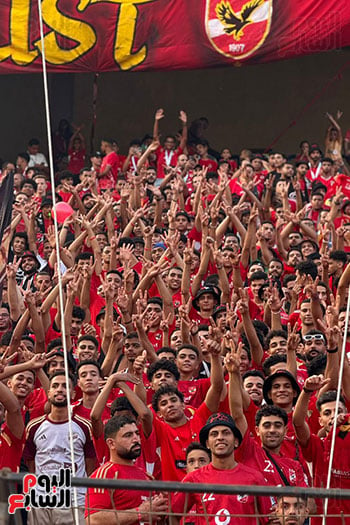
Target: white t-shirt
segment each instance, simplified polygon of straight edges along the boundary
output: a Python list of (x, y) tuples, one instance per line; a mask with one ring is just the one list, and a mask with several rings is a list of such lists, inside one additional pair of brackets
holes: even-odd
[(46, 168), (48, 165), (46, 158), (43, 154), (39, 152), (40, 153), (34, 154), (36, 155), (30, 154), (30, 159), (28, 165), (28, 167), (34, 167), (35, 165), (39, 165), (43, 164)]
[[(51, 476), (55, 474), (58, 476), (60, 468), (71, 468), (71, 459), (68, 421), (60, 423), (50, 421), (48, 414), (31, 421), (27, 426), (27, 438), (24, 450), (23, 457), (25, 461), (31, 460), (35, 460), (35, 473), (37, 476), (44, 474)], [(91, 422), (75, 414), (72, 417), (72, 429), (74, 448), (75, 476), (80, 477), (86, 477), (85, 458), (97, 457), (95, 451), (91, 438)], [(77, 493), (78, 505), (84, 505), (86, 488), (77, 488)], [(37, 485), (37, 494), (44, 494), (45, 490)]]

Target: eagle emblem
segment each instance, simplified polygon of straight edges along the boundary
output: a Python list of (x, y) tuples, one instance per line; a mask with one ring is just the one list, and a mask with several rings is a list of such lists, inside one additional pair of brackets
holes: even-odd
[(264, 42), (269, 32), (271, 23), (272, 16), (273, 0), (206, 0), (206, 32), (210, 42), (219, 53), (236, 60), (240, 60), (252, 55)]
[(217, 5), (215, 10), (219, 21), (223, 24), (225, 33), (232, 35), (235, 40), (239, 41), (243, 34), (243, 30), (246, 25), (252, 23), (250, 16), (257, 7), (262, 4), (263, 0), (252, 0), (244, 5), (240, 13), (238, 14), (234, 12), (229, 1), (222, 1)]

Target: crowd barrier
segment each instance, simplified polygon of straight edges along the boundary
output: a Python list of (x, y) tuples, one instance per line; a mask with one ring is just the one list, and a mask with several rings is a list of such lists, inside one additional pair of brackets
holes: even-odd
[[(74, 476), (71, 480), (72, 491), (76, 487), (100, 489), (107, 489), (111, 491), (120, 489), (133, 491), (134, 490), (147, 492), (150, 496), (160, 493), (168, 495), (175, 492), (204, 494), (207, 498), (216, 495), (247, 495), (257, 497), (283, 497), (292, 496), (298, 498), (311, 498), (321, 500), (350, 500), (350, 489), (344, 489), (304, 488), (287, 486), (280, 487), (268, 486), (203, 484), (154, 481), (78, 478)], [(25, 525), (25, 519), (20, 511), (16, 511), (12, 516), (8, 514), (8, 499), (10, 495), (20, 493), (22, 479), (26, 473), (14, 473), (0, 470), (0, 525)], [(225, 516), (215, 521), (215, 516), (208, 514), (203, 517), (208, 524), (226, 524), (234, 525), (237, 518), (245, 518), (242, 514)], [(155, 515), (151, 508), (148, 519), (144, 522), (163, 524), (171, 523), (171, 511), (162, 516)], [(327, 513), (324, 523), (327, 524), (330, 519), (338, 518), (339, 525), (350, 525), (350, 515), (340, 512), (339, 514)], [(196, 514), (192, 513), (185, 516), (187, 523), (195, 522)], [(249, 518), (256, 517), (258, 522), (263, 516), (259, 514), (251, 515), (250, 513)], [(314, 517), (323, 518), (321, 514), (312, 514), (308, 517)], [(115, 511), (110, 509), (111, 519)], [(73, 512), (72, 510), (72, 523), (74, 523)]]

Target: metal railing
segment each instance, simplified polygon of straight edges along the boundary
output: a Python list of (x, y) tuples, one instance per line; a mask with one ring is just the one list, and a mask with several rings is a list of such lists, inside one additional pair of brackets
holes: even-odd
[[(187, 494), (242, 495), (271, 498), (286, 497), (291, 497), (303, 499), (308, 498), (323, 500), (327, 498), (331, 501), (338, 500), (350, 500), (350, 489), (342, 489), (306, 488), (301, 487), (287, 486), (280, 487), (270, 486), (207, 484), (154, 481), (115, 479), (97, 479), (72, 477), (70, 486), (80, 488), (109, 489), (110, 491), (119, 490), (141, 491), (146, 492), (150, 495), (157, 493), (169, 494), (179, 492)], [(14, 515), (9, 516), (7, 510), (8, 495), (18, 493), (18, 486), (22, 481), (25, 473), (16, 473), (0, 471), (0, 525), (23, 525), (22, 514), (18, 510)], [(350, 514), (344, 514), (340, 509), (339, 513), (328, 512), (326, 522), (328, 518), (338, 517), (340, 525), (350, 525)], [(150, 510), (150, 517), (149, 521), (167, 523), (167, 518), (172, 515), (171, 511), (162, 517), (156, 516)], [(219, 523), (214, 520), (214, 515), (207, 514), (202, 517), (209, 523)], [(264, 517), (260, 514), (249, 514), (249, 518), (257, 518)], [(235, 518), (244, 518), (248, 515), (230, 515)], [(322, 514), (310, 514), (310, 517), (322, 517)], [(111, 508), (110, 512), (115, 514), (115, 510)], [(234, 520), (226, 522), (234, 524)], [(190, 516), (197, 517), (192, 512)], [(72, 516), (72, 524), (75, 521)]]

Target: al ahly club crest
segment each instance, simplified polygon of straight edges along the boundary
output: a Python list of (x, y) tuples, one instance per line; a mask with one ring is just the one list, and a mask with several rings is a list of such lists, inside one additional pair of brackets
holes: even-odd
[(246, 0), (206, 0), (206, 32), (211, 43), (216, 50), (220, 53), (235, 60), (243, 59), (253, 54), (263, 43), (269, 33), (272, 15), (273, 5), (273, 0), (251, 0), (247, 2)]

